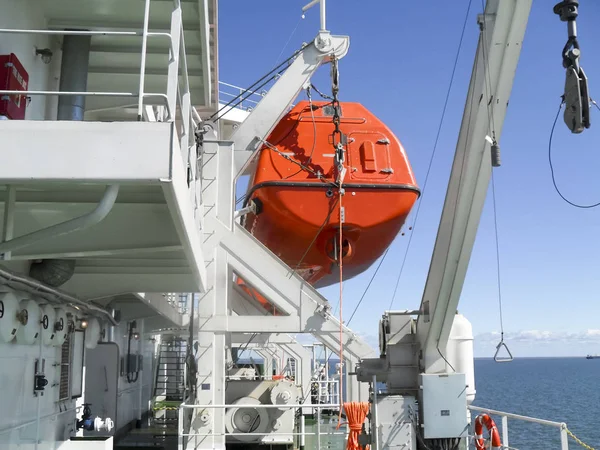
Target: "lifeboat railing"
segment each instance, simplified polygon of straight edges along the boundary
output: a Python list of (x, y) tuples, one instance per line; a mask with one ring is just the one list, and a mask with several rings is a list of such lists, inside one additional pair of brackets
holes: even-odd
[[(536, 418), (520, 415), (484, 408), (470, 405), (469, 408), (472, 412), (479, 413), (485, 413), (491, 416), (496, 416), (501, 418), (499, 429), (501, 433), (502, 449), (515, 449), (509, 445), (508, 419), (541, 425), (557, 429), (560, 434), (560, 446), (561, 450), (568, 450), (569, 446), (568, 440), (570, 433), (565, 422), (557, 422)], [(475, 435), (469, 435), (469, 448), (475, 448)], [(554, 445), (544, 445), (551, 448)], [(475, 419), (474, 417), (471, 423), (474, 423)], [(484, 429), (484, 434), (487, 433)]]

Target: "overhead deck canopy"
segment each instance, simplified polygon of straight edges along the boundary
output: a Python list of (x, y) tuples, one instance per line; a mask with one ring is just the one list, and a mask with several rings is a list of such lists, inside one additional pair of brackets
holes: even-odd
[[(204, 114), (218, 108), (216, 0), (64, 0), (44, 0), (35, 16), (43, 16), (43, 20), (15, 22), (13, 28), (0, 30), (4, 44), (11, 46), (32, 74), (42, 61), (30, 62), (30, 39), (49, 43), (52, 55), (50, 81), (36, 80), (29, 86), (34, 112), (25, 117), (37, 118), (41, 114), (46, 120), (0, 120), (0, 134), (3, 138), (3, 163), (0, 168), (0, 225), (2, 242), (32, 234), (28, 239), (2, 244), (3, 266), (28, 275), (31, 261), (51, 259), (75, 259), (75, 273), (61, 289), (86, 299), (102, 298), (132, 292), (196, 292), (204, 289), (205, 263), (201, 248), (202, 194), (196, 170), (196, 152), (194, 130), (199, 118), (192, 107)], [(56, 121), (56, 95), (45, 95), (59, 90), (63, 34), (91, 33), (88, 67), (77, 67), (88, 72), (84, 121)], [(144, 70), (142, 75), (145, 6), (149, 8)], [(104, 196), (111, 185), (119, 191), (112, 202)], [(69, 227), (68, 220), (85, 218), (83, 226)], [(47, 228), (58, 224), (62, 233)], [(101, 214), (96, 214), (103, 204), (107, 209)], [(39, 107), (45, 101), (45, 114)], [(144, 101), (137, 102), (141, 92)]]

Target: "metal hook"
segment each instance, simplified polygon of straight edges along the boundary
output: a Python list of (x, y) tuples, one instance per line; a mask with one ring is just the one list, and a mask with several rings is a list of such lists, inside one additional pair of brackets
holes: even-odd
[[(504, 341), (503, 337), (502, 335), (500, 343), (496, 346), (496, 351), (494, 357), (495, 362), (509, 362), (513, 361), (514, 358), (508, 347)], [(508, 358), (504, 357), (499, 357), (499, 352), (503, 346), (506, 350), (508, 354)]]
[(568, 39), (562, 51), (563, 65), (566, 70), (566, 77), (564, 91), (564, 97), (566, 105), (564, 113), (564, 119), (565, 123), (572, 133), (578, 134), (582, 132), (591, 125), (590, 114), (588, 80), (584, 72), (580, 65), (579, 60), (581, 53), (577, 37), (576, 19), (578, 15), (578, 8), (579, 4), (578, 0), (564, 0), (555, 5), (553, 12), (559, 16), (561, 21), (568, 23)]

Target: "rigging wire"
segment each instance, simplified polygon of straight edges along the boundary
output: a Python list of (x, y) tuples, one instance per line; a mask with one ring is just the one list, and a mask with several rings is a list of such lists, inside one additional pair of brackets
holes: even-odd
[(266, 147), (275, 152), (290, 162), (299, 166), (300, 166), (301, 170), (305, 170), (313, 175), (320, 181), (327, 185), (337, 188), (339, 185), (334, 182), (330, 181), (326, 179), (319, 173), (299, 162), (294, 160), (288, 155), (284, 153), (272, 144), (267, 141), (263, 139), (262, 141)]
[(283, 54), (285, 50), (289, 44), (292, 38), (296, 32), (300, 23), (304, 18), (303, 14), (298, 20), (281, 51), (276, 59), (274, 68), (277, 67), (277, 63)]
[(318, 237), (325, 227), (329, 222), (331, 215), (335, 209), (339, 201), (339, 196), (338, 196), (329, 211), (324, 221), (315, 235), (313, 239), (305, 251), (297, 264), (290, 274), (290, 279), (294, 275), (304, 260), (310, 250), (316, 241)]
[(340, 216), (339, 220), (340, 224), (339, 231), (338, 257), (339, 273), (339, 282), (340, 286), (339, 291), (339, 306), (340, 304), (339, 319), (340, 326), (339, 333), (339, 346), (340, 344), (339, 353), (340, 365), (339, 396), (339, 414), (338, 429), (341, 422), (341, 418), (343, 403), (343, 397), (342, 393), (343, 385), (343, 359), (344, 361), (343, 352), (343, 218), (344, 212), (342, 204), (343, 189), (342, 188), (342, 179), (340, 176), (339, 203), (339, 212)]
[(317, 139), (317, 130), (311, 93), (310, 90), (310, 85), (306, 90), (313, 127), (313, 142), (311, 151), (307, 161), (298, 171), (281, 179), (286, 180), (295, 176), (299, 173), (306, 169), (304, 167), (308, 168), (312, 161), (312, 158), (316, 147)]
[[(285, 69), (281, 69), (281, 70), (275, 73), (268, 78), (260, 85), (256, 89), (256, 92), (249, 89), (245, 90), (233, 99), (232, 102), (238, 99), (240, 100), (238, 102), (230, 106), (228, 110), (224, 112), (217, 117), (213, 119), (214, 114), (208, 119), (211, 120), (218, 121), (235, 108), (242, 104), (244, 101), (248, 100), (251, 96), (259, 91), (272, 81), (274, 80), (283, 73)], [(218, 111), (220, 111), (228, 106), (226, 105)]]
[(498, 293), (499, 311), (501, 334), (501, 340), (502, 342), (504, 337), (503, 316), (502, 299), (501, 280), (500, 252), (498, 227), (497, 212), (497, 208), (495, 187), (495, 183), (494, 170), (492, 170), (491, 176), (492, 194), (493, 214), (494, 222), (495, 238), (496, 252), (497, 274)]
[(396, 285), (394, 291), (388, 310), (391, 310), (394, 302), (400, 280), (403, 272), (414, 234), (414, 228), (418, 219), (420, 210), (430, 174), (432, 166), (438, 145), (442, 127), (445, 117), (452, 87), (463, 43), (467, 23), (471, 7), (472, 0), (469, 0), (462, 28), (458, 46), (450, 79), (437, 131), (432, 153), (430, 159), (425, 178), (419, 201), (416, 209), (411, 232), (404, 255), (403, 261), (396, 281)]
[(491, 90), (492, 90), (491, 77), (489, 66), (489, 59), (486, 52), (487, 39), (486, 35), (485, 12), (485, 4), (484, 0), (481, 1), (483, 20), (481, 24), (481, 30), (483, 38), (482, 53), (486, 76), (484, 80), (484, 86), (487, 99), (487, 105), (486, 109), (488, 116), (488, 130), (491, 129), (492, 139), (496, 142), (494, 111)]
[(321, 92), (312, 82), (310, 87), (321, 97), (326, 100), (328, 100), (333, 101), (333, 97), (332, 97)]
[(258, 333), (253, 333), (249, 339), (246, 343), (241, 351), (240, 351), (238, 347), (238, 352), (236, 356), (237, 356), (235, 361), (233, 361), (233, 365), (237, 364), (237, 363), (240, 358), (242, 353), (246, 351), (248, 347), (252, 342), (258, 335)]
[[(566, 198), (561, 191), (558, 186), (555, 177), (555, 173), (553, 164), (552, 159), (552, 145), (555, 128), (557, 121), (563, 106), (565, 102), (563, 97), (560, 104), (552, 126), (549, 138), (548, 151), (548, 157), (552, 180), (553, 185), (555, 190), (558, 194), (565, 202), (574, 207), (582, 209), (587, 209), (594, 208), (600, 206), (600, 202), (585, 205), (576, 203)], [(591, 100), (591, 102), (599, 111), (600, 108), (595, 101)]]
[[(295, 51), (293, 54), (266, 74), (256, 81), (241, 93), (235, 97), (222, 107), (210, 116), (208, 120), (212, 120), (216, 116), (220, 116), (216, 120), (217, 120), (225, 114), (218, 115), (224, 110), (229, 107), (237, 100), (248, 92), (249, 92), (249, 96), (243, 99), (235, 105), (230, 108), (227, 112), (228, 112), (235, 107), (248, 98), (254, 93), (249, 91), (255, 91), (260, 89), (275, 77), (278, 75), (271, 75), (276, 72), (281, 72), (285, 69), (280, 68), (295, 58), (301, 51)], [(268, 78), (267, 81), (257, 88), (254, 87)]]
[(377, 274), (389, 250), (389, 246), (385, 251), (376, 268), (370, 280), (359, 301), (353, 311), (348, 321), (347, 325), (349, 326), (358, 309), (365, 297), (368, 290), (370, 286)]

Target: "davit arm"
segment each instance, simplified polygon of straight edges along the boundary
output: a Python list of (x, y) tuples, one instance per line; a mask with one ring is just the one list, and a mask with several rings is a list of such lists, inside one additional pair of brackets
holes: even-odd
[(449, 370), (444, 356), (466, 274), (491, 176), (493, 154), (498, 157), (498, 145), (531, 7), (532, 0), (488, 0), (484, 14), (478, 17), (481, 31), (456, 150), (437, 236), (417, 322), (417, 336), (420, 372), (429, 374), (444, 373)]
[(329, 61), (334, 54), (336, 59), (342, 59), (347, 53), (349, 46), (349, 36), (334, 36), (325, 30), (321, 30), (314, 41), (302, 48), (290, 66), (281, 76), (256, 107), (235, 132), (230, 139), (234, 142), (235, 158), (235, 170), (239, 175), (252, 173), (252, 157), (261, 146), (263, 141), (288, 110), (302, 89), (309, 86), (311, 77), (322, 64)]

